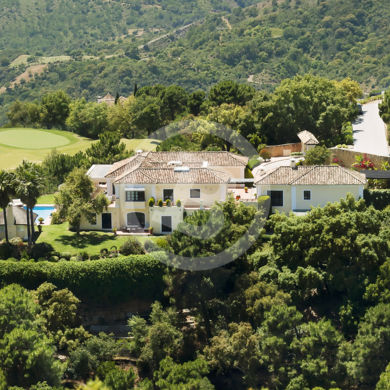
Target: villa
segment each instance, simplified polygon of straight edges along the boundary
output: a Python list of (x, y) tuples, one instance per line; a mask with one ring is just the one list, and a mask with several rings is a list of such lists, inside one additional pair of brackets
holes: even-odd
[[(230, 194), (246, 204), (257, 204), (256, 198), (265, 195), (270, 196), (273, 211), (288, 212), (306, 212), (313, 206), (323, 206), (330, 202), (338, 201), (349, 193), (353, 194), (356, 199), (363, 197), (363, 190), (366, 184), (366, 179), (364, 174), (338, 166), (294, 166), (282, 166), (269, 170), (253, 170), (254, 179), (245, 179), (245, 168), (249, 159), (229, 152), (145, 152), (139, 151), (133, 156), (110, 165), (92, 165), (87, 174), (95, 185), (95, 193), (104, 192), (110, 201), (108, 208), (91, 223), (83, 218), (80, 227), (85, 230), (113, 230), (135, 232), (152, 231), (157, 234), (170, 234), (186, 216), (197, 210), (208, 209), (217, 201), (225, 201)], [(255, 186), (247, 189), (244, 185), (249, 182)]]
[[(183, 219), (186, 214), (190, 214), (197, 210), (210, 208), (216, 201), (224, 201), (232, 190), (245, 181), (245, 168), (248, 162), (248, 158), (227, 152), (145, 152), (139, 151), (134, 156), (110, 165), (92, 165), (87, 174), (95, 184), (96, 192), (103, 191), (111, 202), (106, 211), (97, 216), (93, 224), (83, 218), (80, 228), (88, 230), (113, 230), (141, 231), (152, 228), (154, 233), (165, 234), (172, 232)], [(149, 202), (150, 197), (155, 200), (154, 207), (150, 207)], [(161, 208), (157, 204), (160, 199), (164, 203)]]
[(266, 172), (258, 170), (255, 174), (255, 182), (258, 196), (267, 195), (271, 196), (271, 205), (273, 210), (277, 210), (283, 212), (298, 211), (308, 211), (313, 206), (324, 206), (329, 202), (334, 202), (346, 197), (348, 193), (353, 194), (356, 199), (363, 198), (363, 191), (366, 184), (366, 179), (365, 175), (356, 171), (339, 166), (299, 166), (295, 167), (281, 166), (270, 171)]

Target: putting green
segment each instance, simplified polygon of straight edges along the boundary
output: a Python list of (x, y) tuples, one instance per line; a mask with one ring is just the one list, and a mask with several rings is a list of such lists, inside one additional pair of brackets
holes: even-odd
[(0, 131), (0, 144), (16, 148), (27, 149), (40, 149), (55, 148), (67, 145), (72, 142), (69, 139), (61, 135), (55, 134), (48, 131), (33, 129), (26, 129), (12, 129)]

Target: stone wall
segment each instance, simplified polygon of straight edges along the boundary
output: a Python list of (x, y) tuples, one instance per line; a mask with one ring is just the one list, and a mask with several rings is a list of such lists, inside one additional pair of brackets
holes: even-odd
[(293, 153), (296, 152), (301, 152), (302, 150), (302, 144), (300, 143), (288, 143), (290, 144), (270, 145), (261, 150), (263, 151), (267, 151), (270, 155), (272, 157), (277, 157), (290, 156), (292, 152)]
[(341, 165), (346, 166), (344, 167), (350, 168), (355, 162), (355, 157), (365, 155), (368, 159), (374, 163), (374, 166), (380, 168), (381, 164), (386, 161), (390, 162), (390, 157), (388, 157), (359, 152), (350, 149), (336, 148), (331, 148), (331, 162), (335, 158), (341, 161)]

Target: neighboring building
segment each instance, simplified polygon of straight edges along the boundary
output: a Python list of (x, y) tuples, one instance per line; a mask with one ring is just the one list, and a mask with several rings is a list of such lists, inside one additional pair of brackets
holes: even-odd
[(363, 190), (366, 183), (366, 179), (364, 175), (358, 172), (338, 166), (307, 166), (289, 167), (283, 166), (267, 172), (259, 172), (255, 177), (255, 184), (257, 188), (257, 196), (268, 195), (271, 197), (271, 205), (274, 210), (278, 210), (283, 212), (296, 211), (306, 211), (310, 210), (311, 206), (323, 206), (330, 202), (338, 201), (349, 193), (353, 194), (356, 199), (363, 197)]
[[(26, 211), (22, 206), (18, 206), (11, 204), (7, 208), (7, 225), (8, 235), (9, 239), (16, 237), (20, 237), (24, 240), (28, 240), (27, 225), (27, 215)], [(2, 211), (0, 214), (0, 239), (5, 239), (5, 232), (4, 215)], [(34, 213), (33, 216), (34, 222), (38, 215)]]
[[(138, 152), (136, 155), (116, 163), (109, 167), (105, 165), (95, 165), (90, 168), (88, 173), (98, 189), (105, 192), (111, 203), (105, 213), (96, 216), (96, 223), (92, 224), (83, 219), (81, 225), (81, 229), (102, 230), (113, 230), (111, 229), (142, 231), (146, 228), (153, 228), (153, 232), (158, 234), (171, 233), (183, 219), (185, 213), (189, 214), (196, 210), (210, 207), (217, 201), (225, 201), (228, 195), (229, 184), (231, 180), (244, 180), (248, 158), (227, 152)], [(160, 207), (156, 204), (160, 198), (165, 202), (169, 199), (172, 203), (171, 207), (166, 206)], [(155, 207), (149, 207), (148, 202), (152, 196), (156, 201)], [(179, 199), (181, 203), (180, 207), (176, 206)]]
[(109, 93), (107, 93), (104, 97), (100, 97), (100, 95), (97, 100), (98, 103), (106, 103), (107, 105), (111, 105), (115, 104), (115, 97), (114, 97)]
[(289, 156), (293, 153), (302, 152), (300, 153), (305, 153), (320, 143), (316, 138), (311, 132), (305, 130), (298, 133), (297, 135), (301, 142), (297, 143), (292, 143), (276, 145), (269, 145), (262, 149), (262, 151), (266, 151), (270, 157), (285, 157)]
[(315, 136), (310, 132), (306, 130), (305, 130), (303, 131), (302, 131), (297, 134), (299, 139), (301, 140), (301, 152), (304, 153), (313, 148), (319, 144), (319, 142)]
[[(98, 96), (97, 99), (97, 103), (105, 103), (110, 106), (115, 104), (115, 97), (113, 96), (109, 93), (107, 93), (104, 97)], [(119, 102), (122, 103), (127, 99), (121, 95), (118, 99)]]

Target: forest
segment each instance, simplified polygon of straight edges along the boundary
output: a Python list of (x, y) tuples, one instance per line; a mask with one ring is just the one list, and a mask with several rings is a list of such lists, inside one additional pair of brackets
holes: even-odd
[[(231, 199), (215, 205), (213, 210), (194, 213), (187, 221), (197, 225), (214, 214), (227, 221), (218, 233), (210, 232), (208, 240), (201, 240), (176, 230), (164, 243), (165, 249), (184, 256), (208, 256), (230, 247), (255, 220), (261, 230), (249, 238), (253, 244), (247, 253), (228, 265), (209, 271), (184, 271), (162, 265), (158, 260), (164, 253), (159, 246), (146, 246), (147, 255), (89, 260), (61, 259), (47, 247), (42, 246), (33, 253), (41, 258), (34, 260), (21, 250), (21, 259), (11, 258), (1, 261), (0, 320), (0, 389), (61, 389), (65, 386), (81, 389), (144, 389), (286, 389), (290, 390), (351, 389), (388, 389), (390, 384), (389, 237), (390, 216), (388, 207), (381, 211), (349, 196), (340, 202), (314, 209), (304, 217), (275, 214), (263, 225), (262, 212)], [(106, 334), (93, 334), (82, 325), (81, 306), (86, 304), (91, 308), (103, 302), (120, 302), (142, 297), (151, 301), (149, 312), (129, 316), (129, 338), (117, 338)], [(10, 242), (16, 251), (21, 245)], [(128, 254), (139, 249), (132, 245)], [(1, 246), (2, 254), (7, 246), (4, 242)]]
[[(137, 82), (139, 87), (156, 84), (177, 84), (192, 92), (200, 88), (206, 90), (223, 78), (249, 83), (259, 90), (271, 91), (284, 79), (300, 74), (311, 73), (339, 80), (349, 76), (360, 83), (365, 93), (389, 87), (389, 49), (388, 45), (390, 6), (386, 0), (374, 1), (337, 0), (317, 1), (308, 0), (261, 2), (242, 1), (234, 7), (221, 2), (189, 2), (192, 7), (183, 6), (174, 0), (142, 5), (128, 14), (124, 2), (94, 2), (94, 7), (89, 7), (89, 2), (55, 2), (55, 6), (43, 6), (43, 1), (34, 2), (36, 9), (27, 9), (24, 1), (12, 2), (0, 25), (4, 26), (3, 43), (0, 47), (0, 84), (6, 88), (0, 96), (3, 120), (8, 105), (17, 98), (21, 100), (31, 100), (56, 89), (62, 89), (73, 98), (85, 97), (89, 101), (108, 92), (129, 96)], [(43, 73), (11, 87), (11, 82), (32, 64), (48, 64)], [(174, 30), (191, 22), (196, 22), (187, 32), (176, 34)], [(30, 12), (31, 24), (24, 23), (22, 28), (12, 20), (26, 20), (26, 12)], [(37, 14), (45, 16), (48, 23), (33, 23)], [(68, 7), (69, 20), (59, 15), (61, 7)], [(23, 61), (14, 61), (22, 54), (28, 58)], [(123, 32), (127, 29), (135, 32), (128, 36)], [(106, 7), (113, 7), (110, 12), (103, 12)], [(163, 40), (151, 41), (166, 34)], [(82, 16), (83, 22), (73, 26)], [(49, 56), (59, 56), (51, 61)], [(15, 34), (6, 35), (11, 29)], [(92, 25), (99, 26), (98, 32)]]
[(81, 135), (95, 139), (106, 132), (119, 134), (125, 138), (146, 138), (162, 127), (186, 121), (177, 137), (169, 140), (159, 148), (180, 148), (198, 150), (229, 150), (231, 145), (211, 136), (209, 126), (216, 124), (224, 125), (242, 135), (260, 151), (265, 144), (278, 144), (297, 141), (297, 132), (304, 130), (311, 131), (324, 145), (353, 144), (351, 123), (358, 114), (356, 99), (362, 95), (362, 91), (358, 83), (348, 78), (341, 81), (337, 81), (310, 75), (306, 75), (284, 80), (272, 93), (257, 90), (251, 86), (227, 80), (213, 85), (207, 95), (205, 91), (199, 90), (191, 93), (177, 85), (164, 86), (160, 84), (138, 88), (136, 94), (120, 101), (118, 94), (115, 105), (100, 104), (96, 102), (87, 102), (85, 98), (73, 100), (62, 90), (44, 95), (40, 100), (23, 102), (17, 99), (10, 106), (7, 115), (9, 121), (8, 126), (22, 126), (67, 129)]

